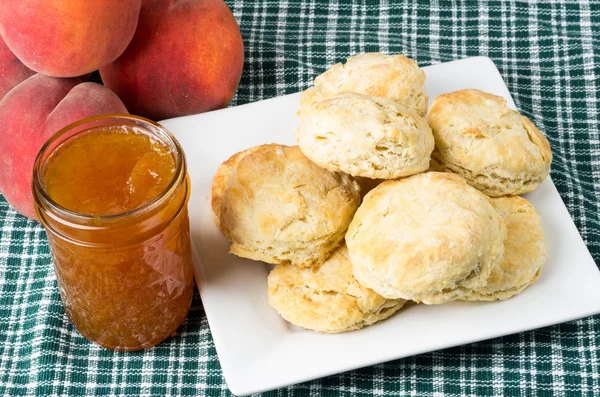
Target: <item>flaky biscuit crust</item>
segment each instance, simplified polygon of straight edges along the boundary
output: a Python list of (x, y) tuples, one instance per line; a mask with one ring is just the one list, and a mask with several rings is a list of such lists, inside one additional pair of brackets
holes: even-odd
[(425, 120), (413, 111), (389, 99), (352, 93), (343, 93), (337, 96), (315, 103), (304, 116), (295, 134), (295, 138), (304, 154), (317, 164), (332, 171), (341, 171), (351, 175), (372, 178), (394, 179), (419, 173), (428, 169), (431, 153), (434, 147), (434, 140), (431, 129)]
[(505, 221), (507, 231), (504, 243), (504, 257), (492, 270), (484, 286), (463, 295), (462, 300), (479, 300), (487, 301), (507, 299), (519, 293), (532, 283), (539, 277), (540, 271), (547, 258), (547, 245), (539, 214), (527, 200), (518, 196), (510, 196), (492, 199), (492, 203)]
[(399, 299), (386, 299), (369, 289), (362, 286), (354, 279), (351, 265), (346, 247), (342, 246), (334, 252), (330, 258), (317, 268), (301, 268), (289, 265), (278, 265), (270, 273), (268, 279), (268, 297), (270, 305), (285, 319), (295, 325), (320, 332), (333, 333), (345, 332), (358, 329), (389, 317), (403, 306), (406, 301)]
[(345, 64), (338, 63), (314, 79), (314, 86), (305, 91), (302, 96), (298, 113), (301, 118), (307, 108), (317, 101), (329, 98), (343, 92), (353, 92), (361, 94), (388, 98), (414, 111), (422, 117), (427, 113), (428, 99), (425, 93), (425, 74), (413, 60), (403, 55), (389, 55), (378, 53), (365, 53), (348, 58)]
[(515, 111), (508, 108), (503, 98), (474, 89), (466, 89), (438, 96), (434, 101), (428, 115), (428, 120), (435, 138), (436, 146), (432, 156), (441, 166), (464, 177), (468, 183), (492, 197), (520, 194), (532, 191), (548, 176), (552, 155), (547, 139), (528, 118)]
[(221, 209), (221, 224), (224, 234), (232, 243), (230, 252), (239, 256), (274, 264), (291, 264), (299, 266), (315, 266), (323, 263), (334, 249), (338, 247), (360, 202), (360, 190), (357, 183), (348, 175), (329, 171), (319, 167), (304, 156), (298, 147), (272, 144), (262, 146), (254, 152), (243, 157), (229, 177), (228, 185), (223, 194)]
[(252, 147), (236, 153), (233, 155), (219, 166), (213, 178), (211, 189), (211, 209), (215, 225), (222, 231), (220, 219), (221, 217), (221, 207), (223, 194), (228, 184), (229, 178), (231, 174), (243, 157), (258, 150), (262, 145)]
[(346, 239), (355, 277), (360, 283), (387, 298), (398, 298), (431, 304), (438, 304), (459, 298), (463, 291), (483, 287), (492, 269), (502, 259), (505, 227), (501, 217), (491, 204), (491, 199), (467, 184), (461, 176), (448, 173), (429, 172), (398, 180), (384, 182), (366, 195), (347, 232)]

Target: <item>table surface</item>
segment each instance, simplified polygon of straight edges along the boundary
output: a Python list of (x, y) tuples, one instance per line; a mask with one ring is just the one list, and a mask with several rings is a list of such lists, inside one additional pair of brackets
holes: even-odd
[[(365, 1), (352, 4), (337, 1), (263, 0), (228, 0), (238, 22), (245, 42), (245, 69), (232, 106), (291, 93), (307, 88), (325, 68), (354, 54), (364, 52), (404, 53), (425, 65), (480, 55), (493, 58), (521, 112), (531, 118), (549, 139), (553, 151), (552, 178), (597, 264), (600, 256), (600, 1), (481, 1), (477, 4), (464, 1)], [(69, 323), (62, 308), (45, 233), (40, 225), (17, 214), (0, 195), (0, 395), (136, 395), (159, 396), (189, 395), (230, 396), (223, 378), (201, 301), (196, 293), (189, 316), (174, 337), (150, 351), (131, 353), (108, 352), (86, 341)], [(487, 396), (571, 395), (600, 396), (600, 315), (546, 328), (394, 361), (270, 392), (264, 396), (348, 395)]]

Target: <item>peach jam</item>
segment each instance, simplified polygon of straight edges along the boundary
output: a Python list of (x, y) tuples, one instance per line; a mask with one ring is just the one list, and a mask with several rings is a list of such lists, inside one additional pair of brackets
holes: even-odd
[(106, 348), (127, 351), (138, 350), (156, 345), (174, 333), (188, 313), (194, 288), (187, 206), (190, 190), (184, 154), (176, 139), (159, 125), (142, 118), (126, 115), (111, 115), (84, 119), (57, 132), (42, 148), (34, 165), (33, 189), (37, 214), (47, 233), (62, 301), (68, 317), (83, 336)]

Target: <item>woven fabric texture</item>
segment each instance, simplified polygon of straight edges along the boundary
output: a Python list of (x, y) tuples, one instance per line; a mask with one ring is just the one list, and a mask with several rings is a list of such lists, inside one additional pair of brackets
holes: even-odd
[[(600, 260), (600, 3), (588, 1), (437, 1), (386, 0), (361, 2), (281, 0), (229, 0), (244, 37), (246, 62), (242, 80), (232, 106), (304, 90), (326, 67), (360, 52), (405, 53), (423, 66), (478, 55), (490, 56), (498, 67), (519, 109), (545, 131), (553, 150), (552, 178), (597, 264)], [(123, 395), (167, 396), (184, 395), (229, 396), (200, 299), (196, 293), (190, 314), (176, 336), (148, 352), (114, 353), (90, 344), (68, 323), (61, 305), (44, 228), (18, 215), (0, 196), (0, 395), (86, 396)], [(448, 396), (531, 396), (600, 395), (600, 315), (551, 327), (394, 361), (270, 392), (265, 396), (360, 396), (385, 395)]]

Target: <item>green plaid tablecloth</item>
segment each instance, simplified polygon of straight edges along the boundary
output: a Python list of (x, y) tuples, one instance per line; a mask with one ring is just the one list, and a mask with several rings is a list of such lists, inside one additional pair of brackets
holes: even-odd
[[(228, 2), (239, 22), (246, 47), (246, 61), (243, 77), (233, 105), (296, 92), (309, 86), (315, 76), (326, 67), (356, 53), (372, 51), (408, 54), (422, 66), (477, 55), (491, 56), (501, 72), (519, 109), (546, 133), (553, 149), (552, 177), (596, 263), (600, 261), (600, 114), (600, 3), (589, 1), (453, 1), (370, 1), (351, 4), (335, 1), (267, 0), (233, 0)], [(99, 348), (83, 339), (66, 319), (60, 301), (45, 233), (40, 225), (16, 214), (0, 195), (0, 395), (140, 395), (153, 396), (192, 395), (229, 396), (200, 299), (196, 294), (191, 312), (177, 335), (153, 350), (135, 353), (116, 353)], [(600, 395), (600, 315), (538, 330), (403, 359), (306, 383), (264, 394), (270, 396), (369, 395), (463, 396)]]

